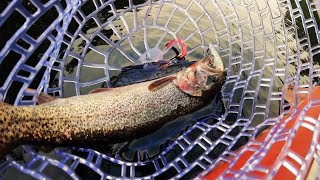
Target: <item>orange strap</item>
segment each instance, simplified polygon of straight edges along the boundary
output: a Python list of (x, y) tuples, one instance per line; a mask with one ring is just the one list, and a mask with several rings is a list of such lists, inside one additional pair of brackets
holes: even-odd
[(179, 57), (177, 58), (182, 59), (187, 53), (187, 49), (186, 45), (184, 41), (180, 39), (174, 39), (170, 41), (166, 46), (167, 47), (169, 47), (176, 43), (181, 45), (182, 46), (182, 50), (180, 54), (177, 56), (175, 57)]

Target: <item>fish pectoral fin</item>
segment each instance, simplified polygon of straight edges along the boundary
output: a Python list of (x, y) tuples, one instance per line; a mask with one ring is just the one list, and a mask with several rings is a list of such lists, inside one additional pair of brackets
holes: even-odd
[(39, 105), (44, 104), (55, 100), (58, 99), (50, 95), (43, 92), (41, 92), (38, 96), (37, 100), (37, 104)]
[(153, 82), (149, 85), (148, 90), (153, 91), (159, 90), (160, 89), (165, 86), (171, 82), (175, 79), (176, 79), (176, 76), (171, 76), (167, 77), (157, 80)]
[(97, 88), (99, 89), (95, 89), (89, 92), (89, 94), (96, 93), (104, 92), (112, 90), (114, 88)]

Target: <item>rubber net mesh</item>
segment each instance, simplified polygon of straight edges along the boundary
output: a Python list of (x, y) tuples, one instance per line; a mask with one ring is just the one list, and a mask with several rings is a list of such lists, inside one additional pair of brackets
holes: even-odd
[[(283, 168), (296, 177), (305, 177), (313, 158), (319, 162), (319, 111), (315, 117), (308, 114), (311, 109), (319, 107), (320, 101), (312, 98), (312, 89), (317, 83), (320, 76), (320, 42), (318, 2), (311, 0), (169, 0), (153, 1), (132, 0), (126, 1), (104, 0), (8, 0), (0, 2), (0, 100), (16, 105), (31, 105), (36, 103), (36, 95), (42, 91), (62, 97), (85, 94), (98, 87), (112, 87), (111, 78), (117, 75), (123, 66), (142, 64), (145, 60), (140, 58), (147, 52), (156, 52), (163, 49), (170, 40), (178, 38), (184, 40), (188, 48), (186, 60), (195, 60), (203, 58), (211, 47), (217, 49), (223, 60), (228, 73), (228, 77), (222, 90), (222, 96), (227, 109), (222, 115), (210, 114), (204, 118), (197, 119), (193, 117), (193, 121), (177, 130), (176, 136), (163, 141), (157, 153), (153, 154), (142, 148), (134, 152), (131, 158), (126, 158), (118, 153), (114, 155), (86, 148), (56, 148), (50, 152), (39, 151), (36, 147), (26, 145), (10, 154), (0, 167), (0, 175), (5, 178), (30, 176), (38, 179), (63, 177), (77, 179), (85, 177), (106, 178), (149, 178), (154, 179), (202, 177), (222, 163), (229, 164), (220, 177), (253, 177), (257, 174), (272, 178)], [(304, 153), (298, 153), (299, 144), (294, 144), (294, 139), (301, 128), (308, 128), (312, 137)], [(288, 91), (289, 85), (294, 85), (294, 97), (305, 93), (309, 103), (302, 111), (298, 110), (298, 99), (294, 98), (293, 102), (286, 103), (284, 98)], [(267, 166), (261, 165), (273, 145), (285, 144), (279, 157)], [(239, 159), (246, 153), (251, 153), (251, 157), (241, 164), (241, 171), (235, 169)], [(257, 134), (268, 128), (272, 128), (263, 141), (256, 141)], [(289, 131), (284, 127), (298, 115), (298, 119)]]

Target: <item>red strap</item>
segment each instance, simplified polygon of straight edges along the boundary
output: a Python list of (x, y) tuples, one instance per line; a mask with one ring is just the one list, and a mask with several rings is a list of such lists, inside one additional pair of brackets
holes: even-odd
[(177, 57), (180, 59), (182, 59), (187, 53), (187, 49), (186, 45), (184, 41), (180, 39), (174, 39), (170, 41), (166, 46), (166, 47), (170, 47), (171, 46), (175, 43), (180, 44), (182, 46), (182, 50), (179, 56)]

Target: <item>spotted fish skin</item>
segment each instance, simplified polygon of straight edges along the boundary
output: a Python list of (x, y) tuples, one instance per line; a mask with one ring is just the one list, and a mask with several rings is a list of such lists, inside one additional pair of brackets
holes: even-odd
[[(25, 144), (47, 144), (61, 146), (68, 146), (75, 145), (86, 146), (90, 144), (97, 144), (102, 142), (115, 143), (135, 139), (150, 133), (158, 129), (166, 123), (176, 118), (193, 112), (207, 105), (221, 89), (226, 77), (226, 73), (222, 70), (221, 73), (215, 74), (219, 79), (209, 88), (203, 90), (201, 96), (193, 96), (184, 92), (180, 89), (177, 81), (170, 81), (162, 87), (154, 90), (150, 90), (150, 86), (157, 82), (157, 80), (111, 89), (107, 89), (102, 92), (79, 96), (55, 100), (47, 103), (35, 106), (10, 106), (4, 103), (0, 103), (0, 157), (5, 155), (11, 150), (18, 145)], [(203, 66), (204, 63), (200, 61), (196, 63)], [(198, 67), (195, 64), (191, 67)]]

